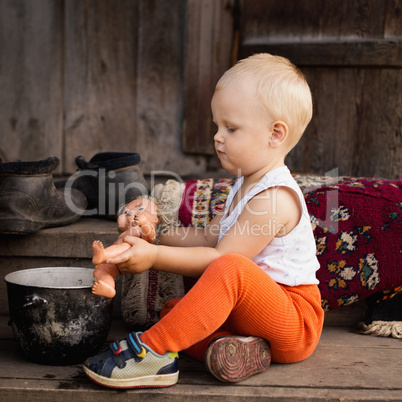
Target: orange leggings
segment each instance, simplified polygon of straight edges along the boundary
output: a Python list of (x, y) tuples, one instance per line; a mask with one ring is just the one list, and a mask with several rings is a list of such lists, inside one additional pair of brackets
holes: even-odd
[(324, 316), (319, 289), (316, 285), (304, 285), (293, 287), (278, 284), (250, 259), (236, 254), (228, 254), (217, 259), (208, 267), (198, 281), (183, 298), (173, 299), (165, 304), (161, 320), (141, 335), (141, 339), (157, 353), (163, 354), (168, 351), (175, 352), (184, 351), (191, 356), (202, 361), (210, 341), (218, 336), (231, 334), (262, 337), (270, 343), (273, 363), (291, 363), (300, 361), (308, 357), (314, 350), (318, 343), (322, 329)]

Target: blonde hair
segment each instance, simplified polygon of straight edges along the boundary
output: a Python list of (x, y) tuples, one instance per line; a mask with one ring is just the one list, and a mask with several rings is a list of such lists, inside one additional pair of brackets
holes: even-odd
[(312, 117), (313, 108), (311, 91), (305, 78), (301, 71), (286, 58), (265, 53), (260, 53), (249, 57), (240, 61), (230, 69), (225, 72), (216, 85), (216, 91), (232, 86), (249, 89), (255, 93), (257, 100), (261, 102), (268, 115), (276, 121), (280, 120), (286, 123), (289, 129), (288, 150), (294, 147), (301, 137)]

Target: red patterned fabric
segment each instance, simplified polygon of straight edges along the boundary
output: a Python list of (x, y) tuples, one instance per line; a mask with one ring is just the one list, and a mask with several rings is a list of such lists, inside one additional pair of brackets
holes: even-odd
[[(321, 267), (317, 273), (322, 297), (322, 307), (326, 310), (332, 310), (365, 298), (376, 292), (392, 289), (402, 284), (402, 180), (384, 180), (342, 177), (337, 180), (313, 177), (295, 176), (304, 193), (314, 231), (317, 247), (317, 255)], [(207, 179), (188, 181), (182, 198), (182, 203), (178, 213), (182, 226), (205, 226), (216, 213), (223, 208), (227, 196), (236, 179)]]
[(205, 227), (214, 216), (223, 209), (228, 194), (231, 188), (237, 179), (213, 179), (193, 180), (187, 181), (179, 210), (179, 219), (182, 226), (198, 226)]

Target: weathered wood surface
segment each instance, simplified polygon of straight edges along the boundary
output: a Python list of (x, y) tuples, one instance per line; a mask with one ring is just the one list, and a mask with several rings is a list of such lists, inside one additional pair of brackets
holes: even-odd
[(140, 153), (143, 161), (141, 166), (144, 172), (164, 170), (173, 171), (181, 175), (205, 171), (205, 158), (183, 154), (181, 147), (182, 89), (183, 85), (185, 2), (178, 0), (169, 1), (125, 0), (114, 1), (104, 0), (60, 1), (0, 0), (0, 153), (6, 161), (43, 159), (51, 155), (59, 157), (61, 161), (57, 174), (71, 174), (76, 170), (75, 157), (82, 154), (88, 161), (96, 152), (119, 151)]
[[(325, 327), (322, 338), (315, 353), (308, 359), (300, 363), (289, 365), (273, 364), (267, 371), (238, 384), (222, 384), (208, 373), (202, 363), (181, 355), (179, 383), (171, 388), (155, 390), (141, 390), (119, 391), (102, 388), (90, 382), (84, 375), (80, 365), (62, 367), (44, 366), (31, 363), (21, 356), (9, 328), (5, 326), (5, 320), (1, 320), (0, 397), (2, 401), (22, 401), (28, 399), (32, 401), (54, 400), (61, 401), (108, 401), (121, 400), (122, 396), (134, 401), (149, 398), (158, 401), (187, 401), (208, 400), (225, 401), (246, 399), (251, 401), (270, 400), (326, 400), (339, 400), (343, 399), (360, 401), (381, 400), (400, 400), (402, 390), (400, 358), (402, 354), (402, 345), (399, 340), (387, 338), (378, 338), (354, 334), (343, 328)], [(120, 322), (115, 322), (107, 342), (125, 337), (127, 330)]]
[(183, 41), (184, 7), (181, 1), (160, 1), (128, 0), (115, 2), (86, 0), (66, 2), (66, 135), (66, 171), (73, 171), (76, 155), (84, 154), (88, 159), (97, 152), (110, 151), (133, 151), (141, 153), (143, 171), (171, 170), (180, 173), (202, 169), (202, 160), (196, 157), (187, 158), (181, 151), (180, 141), (181, 95), (183, 55)]
[(402, 101), (400, 95), (402, 87), (402, 4), (399, 0), (347, 1), (338, 0), (329, 2), (317, 0), (306, 0), (295, 2), (278, 2), (273, 0), (250, 2), (242, 0), (241, 5), (241, 27), (240, 58), (258, 51), (267, 51), (287, 57), (303, 70), (312, 89), (315, 111), (313, 119), (298, 147), (289, 154), (287, 162), (292, 169), (305, 172), (325, 173), (337, 168), (340, 175), (397, 178), (402, 177)]
[(300, 143), (288, 156), (288, 162), (294, 170), (315, 172), (323, 174), (337, 168), (337, 175), (397, 178), (402, 178), (402, 98), (395, 93), (395, 88), (402, 88), (402, 77), (401, 70), (373, 68), (367, 69), (346, 68), (342, 69), (320, 68), (302, 68), (311, 87), (314, 99), (314, 117)]
[(139, 62), (137, 74), (137, 106), (138, 149), (143, 149), (144, 164), (146, 172), (162, 170), (170, 171), (181, 175), (205, 171), (206, 161), (202, 156), (187, 155), (182, 152), (182, 140), (181, 136), (183, 112), (183, 83), (184, 67), (186, 60), (185, 49), (185, 39), (186, 3), (181, 0), (167, 1), (160, 0), (154, 1), (141, 0), (140, 13), (138, 22), (139, 30), (138, 58)]
[(264, 52), (268, 52), (272, 54), (277, 54), (290, 59), (295, 64), (302, 67), (307, 66), (356, 67), (376, 67), (380, 66), (390, 68), (395, 67), (402, 68), (402, 38), (391, 39), (387, 40), (355, 40), (351, 41), (339, 40), (316, 40), (288, 43), (272, 43), (265, 38), (257, 38), (248, 41), (243, 44), (244, 51), (250, 54)]
[(52, 155), (58, 156), (62, 155), (63, 145), (62, 136), (63, 94), (61, 89), (63, 77), (62, 71), (63, 65), (63, 54), (60, 45), (62, 38), (62, 17), (63, 13), (61, 1), (45, 0), (38, 2), (19, 0), (0, 0), (0, 153), (4, 155), (7, 161), (13, 161), (18, 159), (29, 160), (40, 160)]
[(35, 234), (24, 236), (0, 236), (0, 255), (5, 256), (32, 257), (75, 258), (90, 258), (92, 255), (92, 244), (94, 240), (101, 240), (106, 246), (115, 242), (119, 234), (118, 226), (116, 222), (102, 219), (80, 218), (79, 220), (69, 225), (42, 229)]
[(348, 1), (336, 0), (325, 2), (318, 0), (303, 0), (295, 2), (280, 2), (273, 0), (269, 0), (250, 2), (246, 0), (241, 0), (242, 32), (242, 41), (255, 36), (265, 37), (274, 43), (279, 41), (292, 43), (292, 41), (304, 42), (313, 39), (343, 38), (348, 40), (362, 38), (389, 38), (401, 36), (400, 18), (402, 18), (402, 6), (400, 0), (352, 0)]
[(187, 4), (186, 33), (187, 37), (186, 44), (186, 57), (184, 87), (183, 146), (185, 152), (211, 155), (215, 154), (213, 138), (215, 127), (212, 121), (212, 115), (210, 105), (215, 86), (219, 78), (231, 65), (231, 58), (233, 35), (233, 12), (234, 0), (189, 0)]
[(76, 156), (83, 155), (88, 158), (100, 151), (134, 150), (136, 146), (136, 73), (138, 33), (136, 27), (138, 19), (138, 1), (121, 0), (116, 2), (85, 0), (72, 0), (65, 3), (65, 67), (64, 78), (65, 82), (64, 97), (65, 123), (64, 132), (65, 150), (65, 171), (74, 171), (74, 160)]
[[(177, 0), (167, 1), (129, 0), (114, 1), (102, 0), (62, 1), (0, 0), (0, 154), (7, 160), (39, 160), (54, 154), (62, 160), (57, 173), (71, 174), (76, 170), (74, 158), (80, 154), (89, 159), (97, 152), (114, 151), (140, 152), (144, 172), (165, 170), (184, 175), (205, 173), (213, 150), (210, 100), (216, 80), (230, 65), (239, 40), (239, 58), (257, 51), (269, 51), (285, 55), (302, 68), (311, 84), (316, 108), (314, 120), (308, 128), (303, 142), (289, 156), (287, 162), (293, 170), (322, 174), (337, 167), (340, 175), (371, 176), (393, 178), (402, 177), (402, 109), (401, 105), (402, 7), (400, 0), (344, 1), (303, 0), (295, 2), (228, 0)], [(239, 3), (240, 13), (234, 11)], [(233, 26), (239, 18), (240, 26)]]

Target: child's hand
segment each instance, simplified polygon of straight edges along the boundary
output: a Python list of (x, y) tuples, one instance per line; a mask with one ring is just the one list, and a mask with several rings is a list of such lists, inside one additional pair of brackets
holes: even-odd
[(124, 242), (128, 243), (132, 246), (129, 250), (114, 258), (107, 260), (107, 263), (116, 264), (121, 273), (140, 273), (145, 271), (154, 265), (156, 252), (156, 246), (142, 239), (131, 236), (124, 236)]

